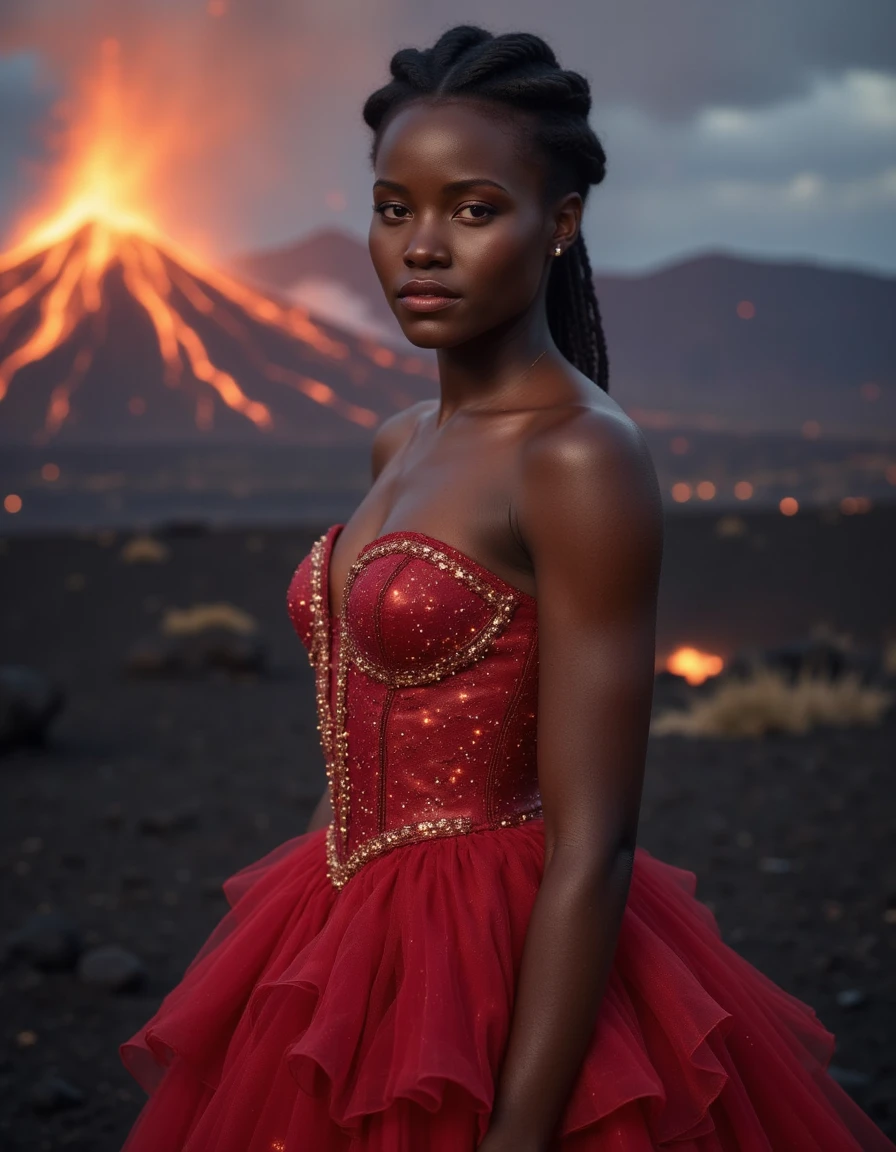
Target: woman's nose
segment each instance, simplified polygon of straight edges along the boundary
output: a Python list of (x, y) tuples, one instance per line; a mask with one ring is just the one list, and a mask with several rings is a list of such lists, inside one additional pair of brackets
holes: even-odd
[(406, 247), (404, 255), (405, 263), (423, 267), (433, 264), (445, 265), (450, 262), (450, 253), (442, 235), (436, 226), (421, 224), (414, 232)]

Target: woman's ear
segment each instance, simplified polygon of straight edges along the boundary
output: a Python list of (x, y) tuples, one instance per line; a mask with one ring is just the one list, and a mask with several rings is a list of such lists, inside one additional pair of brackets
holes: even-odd
[(569, 192), (559, 201), (554, 210), (554, 227), (551, 238), (551, 252), (553, 256), (555, 247), (559, 244), (562, 251), (566, 251), (575, 241), (579, 233), (584, 204), (581, 195), (577, 192)]

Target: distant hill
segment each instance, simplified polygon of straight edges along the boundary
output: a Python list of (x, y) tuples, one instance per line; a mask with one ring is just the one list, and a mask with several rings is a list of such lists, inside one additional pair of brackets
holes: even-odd
[(330, 321), (407, 348), (408, 343), (386, 300), (370, 259), (366, 245), (354, 236), (340, 230), (328, 229), (319, 231), (289, 244), (239, 258), (231, 264), (236, 274), (255, 283), (262, 289), (273, 289), (292, 300), (306, 305), (317, 315)]
[(611, 383), (629, 411), (643, 409), (694, 419), (702, 426), (767, 430), (799, 430), (805, 421), (817, 421), (822, 431), (861, 435), (896, 429), (896, 279), (809, 264), (775, 263), (708, 254), (644, 276), (597, 276), (595, 280), (611, 355)]
[[(822, 432), (857, 435), (896, 434), (896, 278), (808, 263), (781, 263), (708, 253), (643, 275), (596, 275), (595, 284), (605, 324), (611, 360), (611, 391), (644, 426), (767, 431), (799, 431), (807, 421), (817, 422)], [(364, 242), (339, 230), (325, 230), (281, 248), (242, 257), (235, 268), (260, 283), (298, 296), (314, 311), (315, 292), (323, 300), (322, 313), (334, 320), (326, 305), (345, 300), (342, 322), (351, 328), (353, 315), (365, 315), (381, 334), (400, 345), (404, 338), (383, 294)]]

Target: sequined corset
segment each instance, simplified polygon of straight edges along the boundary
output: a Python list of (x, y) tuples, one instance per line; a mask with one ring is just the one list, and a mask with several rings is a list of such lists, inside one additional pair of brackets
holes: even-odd
[(349, 571), (338, 616), (330, 612), (328, 570), (332, 547), (343, 525), (336, 524), (320, 537), (295, 571), (286, 597), (290, 616), (315, 670), (319, 725), (334, 819), (327, 830), (327, 861), (330, 880), (339, 889), (367, 860), (396, 847), (430, 838), (513, 825), (541, 814), (536, 765), (537, 626), (536, 600), (452, 547), (418, 532), (390, 532), (367, 544)]

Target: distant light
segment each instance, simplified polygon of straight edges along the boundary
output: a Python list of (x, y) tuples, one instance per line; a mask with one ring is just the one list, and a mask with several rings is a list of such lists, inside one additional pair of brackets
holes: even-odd
[(866, 382), (861, 385), (860, 390), (860, 394), (864, 400), (872, 402), (880, 398), (882, 390), (880, 385), (875, 382)]
[(848, 496), (843, 498), (840, 502), (839, 507), (841, 512), (845, 515), (866, 513), (871, 509), (872, 503), (869, 497), (852, 497)]
[(719, 656), (703, 652), (695, 648), (685, 646), (677, 649), (667, 659), (666, 666), (667, 670), (685, 678), (689, 684), (699, 684), (706, 680), (709, 676), (716, 675), (722, 670), (724, 662)]
[(674, 436), (670, 442), (670, 448), (673, 454), (680, 455), (686, 454), (690, 449), (690, 443), (686, 437), (682, 436)]
[(14, 514), (18, 513), (22, 507), (22, 500), (20, 496), (16, 494), (8, 494), (4, 500), (4, 508), (7, 513)]
[(821, 424), (816, 420), (809, 419), (802, 424), (801, 430), (803, 437), (807, 439), (817, 439), (821, 434)]
[(688, 501), (692, 493), (691, 486), (683, 482), (678, 482), (672, 485), (671, 493), (673, 500), (680, 503)]
[(391, 367), (396, 363), (397, 359), (396, 353), (389, 349), (384, 347), (377, 347), (372, 350), (371, 359), (379, 366), (385, 368)]
[(331, 190), (326, 194), (325, 199), (326, 206), (333, 211), (344, 211), (347, 205), (347, 199), (344, 193), (338, 190)]
[(207, 14), (213, 17), (220, 17), (226, 14), (227, 8), (227, 0), (208, 0), (207, 7)]
[(129, 411), (132, 415), (139, 416), (145, 413), (146, 409), (146, 403), (144, 399), (140, 397), (132, 397), (128, 403), (128, 407)]
[(779, 503), (779, 508), (782, 513), (787, 516), (795, 515), (799, 509), (798, 501), (792, 497), (783, 497)]
[(744, 320), (751, 320), (755, 315), (755, 306), (750, 300), (741, 300), (738, 304), (736, 309), (738, 317)]
[(886, 467), (885, 475), (888, 483), (892, 485), (896, 485), (896, 464), (891, 464)]
[(703, 500), (710, 500), (716, 495), (716, 488), (715, 483), (705, 480), (698, 483), (696, 490), (697, 496)]
[(748, 481), (738, 481), (734, 486), (734, 493), (736, 498), (742, 500), (748, 500), (754, 495), (754, 487), (752, 483)]
[(42, 479), (49, 482), (53, 482), (59, 479), (60, 473), (60, 467), (54, 463), (48, 462), (43, 465), (41, 469), (41, 475)]

